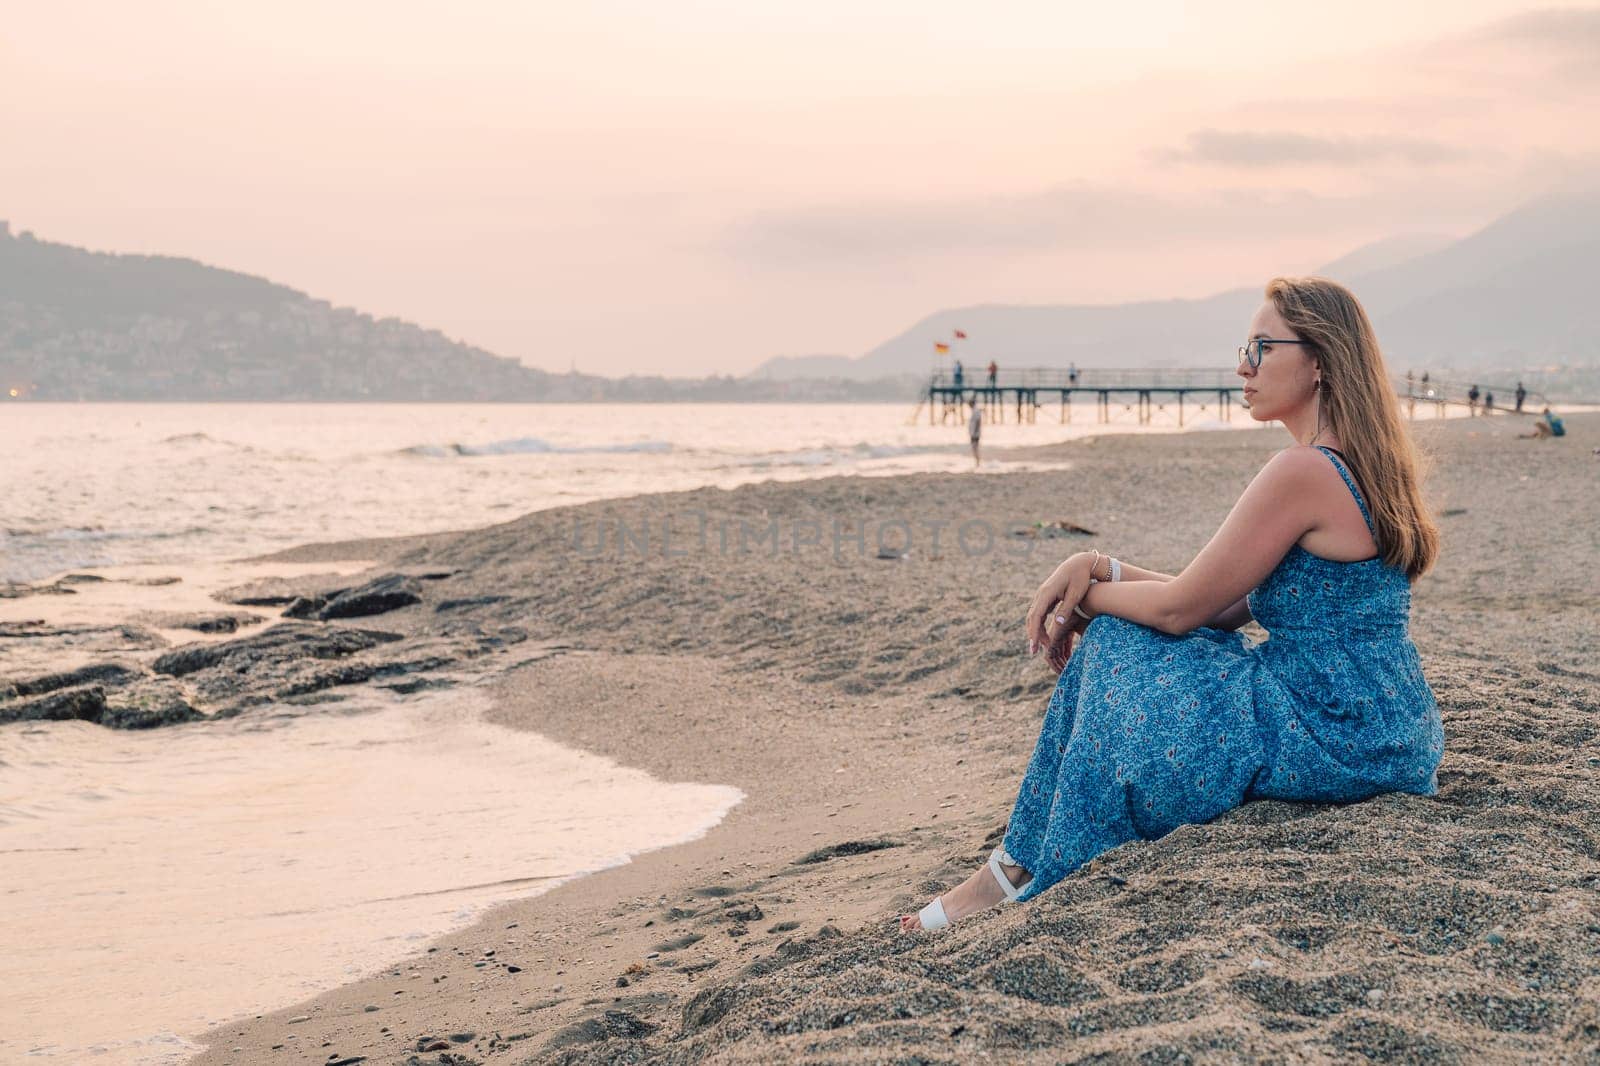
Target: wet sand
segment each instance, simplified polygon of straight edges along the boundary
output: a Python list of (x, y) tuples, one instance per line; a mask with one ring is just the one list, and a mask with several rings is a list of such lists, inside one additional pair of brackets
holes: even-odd
[[(1419, 426), (1438, 461), (1431, 492), (1446, 538), (1440, 568), (1417, 586), (1411, 629), (1445, 718), (1447, 749), (1438, 797), (1391, 796), (1348, 807), (1252, 803), (1211, 823), (1112, 850), (1026, 906), (998, 908), (936, 933), (902, 937), (894, 919), (967, 875), (1000, 836), (1055, 678), (1025, 651), (1021, 620), (1032, 590), (1062, 556), (1086, 544), (1173, 573), (1203, 545), (1260, 463), (1289, 440), (1282, 431), (1086, 439), (1036, 453), (1068, 470), (988, 476), (927, 475), (744, 486), (590, 504), (462, 534), (301, 548), (279, 558), (307, 562), (357, 557), (453, 570), (432, 594), (467, 601), (476, 625), (516, 625), (572, 650), (505, 669), (495, 684), (489, 719), (613, 758), (669, 781), (732, 785), (748, 797), (704, 837), (499, 908), (383, 974), (206, 1034), (200, 1062), (961, 1061), (1573, 1061), (1600, 1055), (1600, 860), (1594, 564), (1600, 557), (1600, 416), (1572, 417), (1563, 441), (1519, 441), (1511, 418)], [(710, 528), (779, 524), (781, 551), (661, 550), (598, 550), (576, 522), (621, 521), (635, 532), (701, 512)], [(1096, 533), (1041, 542), (1025, 557), (1003, 523), (1061, 518)], [(414, 638), (438, 633), (457, 612), (398, 611), (383, 623)], [(994, 550), (967, 552), (950, 534), (975, 516), (993, 520)], [(879, 559), (877, 535), (898, 519), (914, 530), (909, 555)], [(935, 550), (923, 524), (943, 521), (944, 542)]]

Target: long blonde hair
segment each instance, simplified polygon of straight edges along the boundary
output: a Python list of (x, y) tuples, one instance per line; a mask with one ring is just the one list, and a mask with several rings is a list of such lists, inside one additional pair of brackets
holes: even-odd
[(1337, 283), (1321, 277), (1292, 278), (1278, 277), (1267, 284), (1266, 295), (1283, 319), (1308, 346), (1321, 368), (1320, 400), (1323, 419), (1338, 434), (1349, 468), (1364, 495), (1375, 526), (1375, 538), (1386, 563), (1403, 569), (1411, 581), (1429, 571), (1439, 551), (1439, 531), (1422, 497), (1421, 486), (1428, 462), (1401, 420), (1397, 395), (1369, 318), (1352, 292)]

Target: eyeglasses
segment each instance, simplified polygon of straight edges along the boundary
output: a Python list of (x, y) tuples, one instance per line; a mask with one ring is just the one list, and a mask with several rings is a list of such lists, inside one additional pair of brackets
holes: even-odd
[(1238, 359), (1240, 363), (1248, 362), (1252, 369), (1259, 368), (1262, 356), (1263, 346), (1279, 344), (1305, 345), (1310, 343), (1305, 341), (1265, 338), (1255, 338), (1237, 349)]

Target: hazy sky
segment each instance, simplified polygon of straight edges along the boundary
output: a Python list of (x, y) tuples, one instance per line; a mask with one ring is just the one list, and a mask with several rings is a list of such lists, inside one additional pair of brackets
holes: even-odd
[(340, 304), (403, 317), (549, 370), (740, 374), (774, 354), (861, 353), (931, 311), (962, 303), (1069, 303), (1201, 295), (1316, 266), (1370, 240), (1404, 232), (1468, 233), (1567, 174), (1592, 168), (1600, 145), (1600, 8), (1539, 8), (1493, 0), (1406, 4), (1364, 0), (1312, 7), (1274, 3), (947, 3), (940, 0), (601, 0), (455, 3), (154, 0), (138, 3), (0, 3), (0, 216), (45, 238), (103, 250), (176, 254), (268, 277)]

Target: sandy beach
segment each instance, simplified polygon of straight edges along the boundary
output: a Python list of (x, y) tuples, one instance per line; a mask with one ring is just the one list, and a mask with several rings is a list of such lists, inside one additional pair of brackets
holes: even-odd
[[(0, 1066), (966, 1066), (1600, 1066), (1600, 305), (1590, 292), (1600, 219), (1600, 0), (1310, 6), (715, 3), (216, 4), (12, 4), (0, 35), (0, 133)], [(1087, 608), (1039, 619), (1048, 595), (1076, 594), (1093, 559)]]
[[(1062, 557), (1088, 545), (1174, 573), (1204, 544), (1255, 470), (1290, 438), (1280, 429), (1154, 437), (1105, 436), (1027, 452), (1064, 470), (765, 483), (589, 503), (470, 532), (306, 546), (271, 558), (296, 565), (378, 560), (340, 587), (397, 573), (416, 596), (372, 621), (400, 639), (350, 656), (375, 665), (319, 685), (363, 683), (467, 660), (492, 673), (490, 721), (614, 759), (665, 781), (734, 786), (747, 797), (705, 836), (508, 904), (367, 980), (205, 1033), (196, 1063), (773, 1062), (1589, 1061), (1600, 1054), (1600, 835), (1599, 673), (1594, 666), (1600, 415), (1579, 415), (1562, 441), (1517, 441), (1520, 420), (1459, 420), (1417, 427), (1437, 463), (1429, 488), (1446, 539), (1441, 565), (1416, 587), (1411, 631), (1444, 715), (1447, 743), (1438, 797), (1391, 796), (1348, 807), (1252, 803), (1213, 822), (1110, 851), (1026, 906), (997, 908), (940, 932), (901, 936), (895, 919), (966, 876), (1000, 837), (1056, 678), (1027, 652), (1021, 621), (1034, 588)], [(278, 591), (304, 594), (300, 618), (328, 611), (329, 579), (295, 578)], [(226, 707), (247, 716), (275, 691), (267, 685)], [(1058, 519), (1094, 532), (1084, 535), (1021, 529)]]

